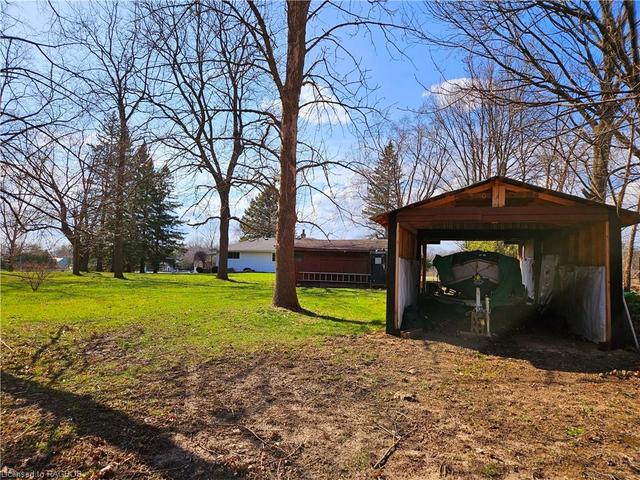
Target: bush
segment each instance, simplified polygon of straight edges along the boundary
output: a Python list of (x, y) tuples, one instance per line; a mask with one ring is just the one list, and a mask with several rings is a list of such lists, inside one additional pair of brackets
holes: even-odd
[(54, 267), (50, 262), (29, 262), (22, 264), (22, 271), (15, 273), (22, 281), (30, 286), (33, 292), (36, 292), (39, 288), (52, 274)]

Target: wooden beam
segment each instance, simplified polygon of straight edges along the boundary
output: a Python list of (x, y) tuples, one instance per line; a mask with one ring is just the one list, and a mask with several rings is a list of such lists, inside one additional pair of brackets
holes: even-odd
[(610, 227), (608, 220), (605, 224), (605, 284), (606, 306), (606, 311), (605, 342), (610, 346), (612, 337), (612, 331), (611, 327), (612, 323), (611, 296), (611, 278), (610, 274), (611, 270), (611, 256)]
[(484, 184), (479, 186), (471, 187), (466, 189), (462, 192), (457, 193), (453, 192), (446, 193), (440, 198), (434, 200), (428, 201), (425, 204), (417, 206), (413, 208), (420, 209), (430, 209), (436, 207), (440, 207), (449, 204), (453, 204), (458, 197), (463, 196), (468, 197), (479, 192), (483, 192), (486, 191), (490, 193), (491, 188), (492, 188), (490, 184)]
[(397, 213), (391, 213), (389, 216), (389, 221), (387, 229), (388, 246), (387, 251), (387, 288), (386, 292), (387, 296), (386, 315), (386, 333), (398, 336), (400, 331), (396, 327), (395, 317), (396, 295), (396, 277), (397, 261), (396, 257), (397, 245)]
[(542, 253), (542, 242), (540, 238), (536, 238), (534, 241), (533, 269), (534, 281), (534, 303), (536, 306), (539, 302), (540, 296), (540, 280), (543, 254)]
[(438, 229), (424, 229), (419, 231), (419, 240), (421, 243), (438, 244), (442, 241), (452, 240), (524, 240), (534, 238), (543, 238), (561, 234), (561, 230), (537, 230), (515, 229), (497, 230), (475, 229), (462, 229), (458, 230)]
[(626, 323), (624, 315), (622, 276), (622, 246), (620, 225), (620, 221), (615, 212), (611, 212), (608, 220), (609, 266), (608, 278), (609, 288), (609, 293), (610, 313), (608, 327), (610, 331), (610, 338), (611, 346), (615, 348), (624, 346), (631, 339), (627, 336), (631, 334)]
[(445, 207), (437, 209), (411, 209), (398, 212), (398, 221), (410, 223), (414, 226), (419, 226), (421, 222), (426, 223), (440, 222), (444, 223), (457, 222), (492, 223), (550, 223), (562, 225), (590, 222), (603, 221), (608, 218), (608, 212), (602, 209), (585, 206), (537, 206), (507, 207), (496, 208), (488, 207)]
[(498, 183), (498, 184), (493, 185), (492, 192), (492, 207), (496, 208), (505, 207), (505, 199), (506, 195), (505, 186), (506, 185)]
[(552, 203), (563, 205), (577, 205), (577, 202), (564, 198), (556, 196), (555, 195), (542, 192), (538, 192), (538, 198), (545, 201)]

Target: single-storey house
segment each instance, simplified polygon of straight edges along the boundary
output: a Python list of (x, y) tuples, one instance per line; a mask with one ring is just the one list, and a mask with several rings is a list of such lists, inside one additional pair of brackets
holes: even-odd
[(70, 268), (72, 262), (72, 258), (70, 257), (54, 257), (54, 259), (56, 263), (56, 267), (61, 270), (66, 270)]
[(551, 318), (563, 317), (567, 323), (567, 332), (606, 346), (619, 345), (632, 342), (633, 332), (624, 304), (622, 284), (621, 228), (640, 223), (640, 214), (589, 200), (503, 177), (493, 178), (376, 216), (373, 220), (386, 227), (388, 235), (387, 288), (387, 332), (398, 336), (403, 328), (403, 317), (406, 307), (416, 303), (418, 295), (427, 288), (425, 271), (428, 245), (447, 240), (499, 240), (518, 244), (523, 283), (535, 306), (554, 310)]
[(229, 245), (228, 252), (228, 268), (236, 272), (248, 271), (265, 272), (275, 272), (275, 238), (262, 238), (258, 239), (242, 241)]
[[(299, 285), (381, 286), (386, 286), (386, 251), (387, 243), (385, 239), (376, 239), (334, 240), (307, 238), (295, 239), (295, 258), (296, 274)], [(262, 238), (234, 243), (229, 246), (228, 267), (234, 271), (275, 272), (275, 238)]]

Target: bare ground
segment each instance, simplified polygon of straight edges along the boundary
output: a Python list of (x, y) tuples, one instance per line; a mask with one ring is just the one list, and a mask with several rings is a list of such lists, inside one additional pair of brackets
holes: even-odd
[[(104, 478), (313, 478), (321, 479), (356, 478), (420, 479), (445, 478), (566, 479), (640, 479), (640, 384), (638, 355), (623, 351), (602, 352), (587, 344), (544, 337), (513, 337), (510, 341), (492, 342), (445, 334), (425, 340), (402, 340), (381, 334), (327, 339), (323, 344), (250, 353), (230, 352), (225, 356), (196, 365), (178, 363), (172, 369), (136, 376), (137, 388), (106, 384), (87, 394), (65, 386), (64, 375), (48, 374), (50, 382), (34, 381), (20, 364), (28, 360), (17, 354), (7, 355), (2, 380), (2, 465), (6, 472), (67, 471), (69, 477)], [(136, 361), (135, 352), (119, 351), (120, 340), (106, 336), (93, 338), (82, 346), (82, 360), (76, 370), (90, 376), (98, 364), (128, 365)], [(37, 351), (28, 358), (35, 366), (42, 358)]]

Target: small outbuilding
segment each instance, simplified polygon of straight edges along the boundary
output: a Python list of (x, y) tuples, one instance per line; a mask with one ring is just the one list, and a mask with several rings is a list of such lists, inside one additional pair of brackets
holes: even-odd
[(625, 344), (631, 340), (632, 332), (626, 317), (622, 286), (622, 259), (621, 228), (640, 222), (640, 214), (589, 200), (503, 177), (493, 178), (379, 215), (373, 220), (386, 227), (388, 235), (386, 332), (398, 336), (402, 329), (405, 308), (415, 303), (420, 292), (426, 290), (427, 245), (449, 240), (500, 240), (517, 245), (523, 283), (533, 304), (555, 310), (554, 314), (563, 316), (571, 333), (606, 346)]
[(341, 239), (337, 240), (306, 238), (301, 238), (295, 240), (295, 260), (296, 276), (298, 285), (322, 285), (360, 287), (384, 287), (386, 283), (386, 253), (387, 243), (386, 239)]

